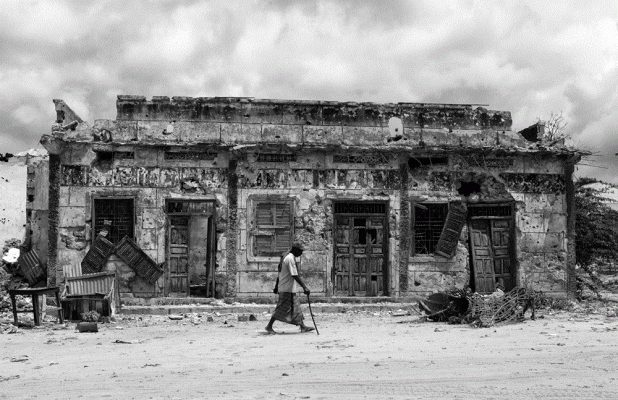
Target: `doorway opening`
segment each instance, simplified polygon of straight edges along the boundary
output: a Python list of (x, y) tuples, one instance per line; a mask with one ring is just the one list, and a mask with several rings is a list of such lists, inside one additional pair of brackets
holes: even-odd
[(387, 285), (387, 239), (388, 235), (387, 216), (387, 203), (365, 202), (336, 202), (335, 207), (334, 264), (332, 272), (332, 278), (335, 295), (346, 296), (380, 296), (388, 294)]
[(214, 201), (178, 200), (167, 200), (166, 205), (167, 219), (166, 276), (166, 295), (174, 297), (216, 297), (215, 270), (216, 266), (215, 259), (216, 248), (214, 214)]

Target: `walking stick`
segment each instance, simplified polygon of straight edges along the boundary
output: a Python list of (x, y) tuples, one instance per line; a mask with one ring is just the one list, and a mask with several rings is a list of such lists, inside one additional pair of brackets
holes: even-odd
[(316, 325), (314, 317), (311, 306), (309, 294), (307, 294), (307, 299), (310, 313), (314, 326), (316, 330), (317, 335), (319, 335), (319, 331), (317, 325)]

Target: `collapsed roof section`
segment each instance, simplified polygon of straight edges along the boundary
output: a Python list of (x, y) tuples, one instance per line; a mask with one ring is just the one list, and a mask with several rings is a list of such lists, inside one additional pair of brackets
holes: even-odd
[(96, 120), (93, 127), (83, 121), (61, 100), (54, 100), (58, 116), (51, 135), (44, 135), (41, 142), (50, 153), (59, 153), (66, 142), (89, 142), (113, 145), (161, 145), (174, 146), (203, 145), (232, 148), (270, 145), (279, 146), (338, 149), (343, 148), (408, 151), (421, 148), (426, 151), (466, 150), (502, 150), (508, 152), (547, 152), (557, 154), (580, 153), (563, 145), (545, 146), (539, 142), (531, 142), (518, 133), (511, 131), (511, 112), (489, 110), (477, 105), (410, 103), (385, 104), (317, 101), (301, 101), (211, 97), (207, 98), (173, 97), (156, 96), (149, 100), (142, 96), (119, 95), (117, 101), (117, 120)]

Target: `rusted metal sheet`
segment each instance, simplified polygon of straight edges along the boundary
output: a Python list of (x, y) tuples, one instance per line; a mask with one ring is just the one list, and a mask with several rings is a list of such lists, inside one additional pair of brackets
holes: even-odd
[[(116, 272), (104, 272), (71, 277), (66, 277), (66, 283), (63, 295), (63, 309), (66, 303), (74, 303), (81, 307), (85, 304), (90, 304), (92, 299), (97, 299), (102, 300), (93, 302), (103, 307), (107, 310), (103, 314), (98, 310), (102, 315), (112, 315), (116, 309), (121, 307), (118, 287), (118, 283), (116, 279)], [(84, 309), (83, 312), (91, 310), (89, 309)]]
[(131, 239), (127, 236), (125, 236), (116, 247), (116, 254), (140, 276), (150, 284), (154, 284), (163, 273), (162, 269)]
[(63, 270), (63, 273), (64, 277), (74, 277), (82, 275), (81, 265), (77, 264), (73, 264), (75, 265), (64, 265), (62, 266)]
[(45, 280), (46, 276), (46, 272), (35, 250), (32, 250), (28, 252), (22, 252), (17, 262), (21, 272), (28, 281), (29, 285), (31, 286), (43, 280)]
[(114, 285), (115, 279), (115, 272), (102, 272), (98, 273), (88, 274), (72, 277), (66, 277), (67, 291), (67, 295), (79, 295), (102, 294), (108, 294)]

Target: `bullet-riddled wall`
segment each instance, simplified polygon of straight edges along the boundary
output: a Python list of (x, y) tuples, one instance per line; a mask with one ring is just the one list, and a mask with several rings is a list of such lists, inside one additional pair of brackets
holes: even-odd
[[(272, 293), (277, 273), (279, 257), (262, 257), (254, 255), (251, 231), (256, 228), (253, 224), (256, 218), (252, 204), (261, 200), (273, 201), (290, 199), (294, 216), (294, 241), (301, 243), (305, 249), (301, 261), (301, 271), (312, 291), (326, 295), (333, 295), (333, 266), (335, 262), (335, 249), (334, 227), (335, 210), (333, 205), (337, 202), (377, 202), (386, 204), (388, 211), (386, 217), (388, 228), (383, 230), (389, 234), (385, 241), (387, 247), (385, 267), (393, 266), (397, 269), (400, 218), (399, 213), (400, 204), (399, 193), (401, 182), (399, 167), (399, 156), (393, 154), (381, 157), (382, 162), (377, 165), (369, 164), (376, 157), (359, 155), (353, 162), (336, 162), (336, 154), (316, 151), (309, 153), (287, 153), (295, 156), (292, 161), (276, 162), (259, 162), (260, 153), (251, 153), (238, 164), (240, 252), (238, 252), (238, 283), (237, 294), (243, 296), (266, 295)], [(384, 288), (386, 294), (398, 292), (395, 279), (389, 279)]]
[[(164, 148), (132, 146), (117, 147), (113, 149), (88, 145), (75, 145), (62, 154), (59, 194), (58, 250), (58, 266), (80, 264), (92, 242), (93, 231), (93, 198), (134, 198), (134, 239), (138, 246), (157, 264), (166, 262), (167, 228), (166, 200), (190, 200), (213, 201), (215, 205), (215, 221), (217, 240), (216, 264), (218, 273), (225, 274), (226, 258), (224, 233), (226, 229), (227, 207), (227, 155), (214, 153), (208, 157), (197, 156), (204, 152), (193, 152), (199, 160), (190, 159), (166, 158)], [(162, 296), (164, 292), (165, 274), (154, 284), (150, 284), (142, 279), (119, 258), (114, 256), (109, 261), (105, 269), (118, 271), (121, 293), (142, 296)], [(62, 281), (62, 269), (57, 267), (57, 278)]]
[(105, 268), (119, 270), (123, 293), (141, 296), (168, 295), (173, 266), (165, 265), (174, 250), (170, 248), (168, 201), (180, 200), (213, 201), (217, 283), (222, 294), (243, 297), (272, 295), (279, 257), (296, 240), (306, 247), (300, 266), (313, 292), (328, 295), (392, 295), (422, 294), (469, 285), (490, 291), (499, 280), (556, 293), (566, 293), (573, 250), (568, 207), (570, 172), (580, 153), (564, 147), (548, 148), (536, 146), (510, 130), (510, 113), (463, 105), (345, 103), (224, 98), (183, 98), (119, 96), (117, 120), (97, 120), (90, 128), (61, 101), (55, 101), (59, 120), (41, 141), (54, 157), (50, 203), (50, 237), (57, 237), (50, 247), (51, 267), (59, 279), (63, 265), (79, 263), (91, 245), (93, 237), (93, 199), (105, 197), (134, 198), (134, 237), (138, 246), (166, 271), (156, 284), (145, 283), (122, 260), (112, 257)]

